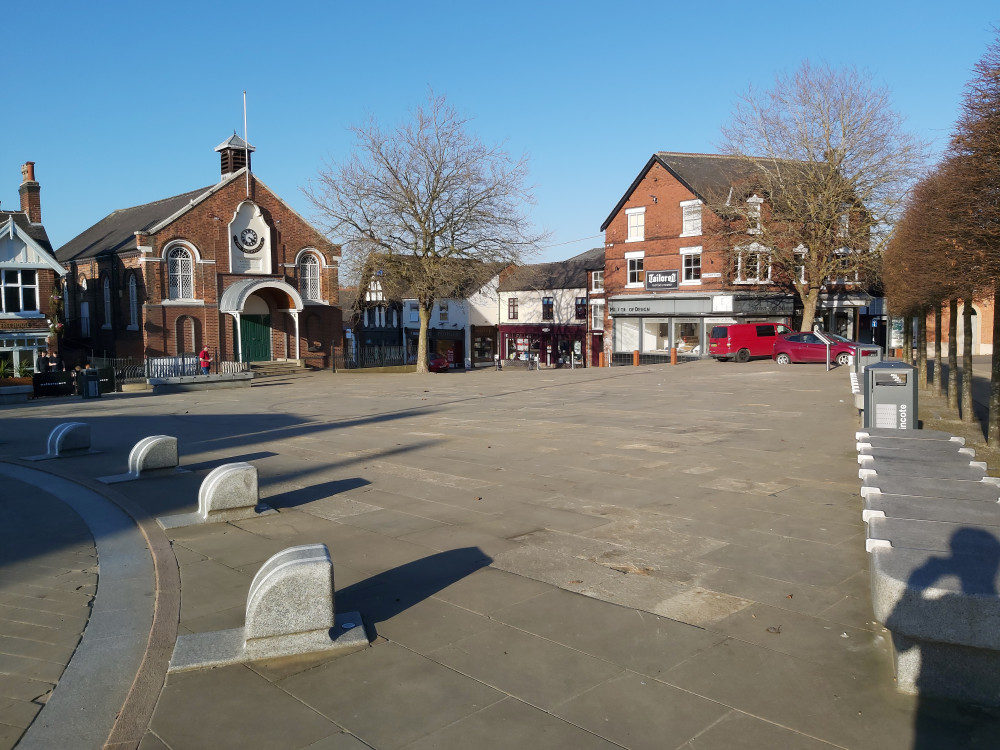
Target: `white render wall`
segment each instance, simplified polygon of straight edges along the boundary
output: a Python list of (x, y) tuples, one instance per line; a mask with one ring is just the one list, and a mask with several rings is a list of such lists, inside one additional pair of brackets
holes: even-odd
[[(500, 293), (500, 324), (516, 325), (539, 323), (574, 324), (585, 324), (587, 319), (576, 319), (576, 298), (587, 298), (587, 288), (582, 288), (547, 290), (523, 290)], [(554, 318), (550, 321), (542, 321), (542, 301), (543, 297), (553, 297)], [(508, 304), (511, 297), (518, 299), (518, 317), (516, 321), (508, 319)]]

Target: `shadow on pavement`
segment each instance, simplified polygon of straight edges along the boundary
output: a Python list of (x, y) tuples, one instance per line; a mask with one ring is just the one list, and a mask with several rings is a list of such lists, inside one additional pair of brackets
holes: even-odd
[(491, 564), (494, 560), (477, 547), (467, 547), (442, 552), (399, 566), (337, 591), (336, 596), (336, 611), (359, 611), (364, 618), (370, 638), (377, 637), (376, 623), (388, 620), (416, 604), (469, 575)]

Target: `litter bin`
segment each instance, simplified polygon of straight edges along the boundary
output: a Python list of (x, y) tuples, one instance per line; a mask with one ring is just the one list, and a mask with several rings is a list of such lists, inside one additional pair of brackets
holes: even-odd
[(892, 361), (869, 364), (864, 371), (864, 427), (896, 429), (917, 429), (917, 385), (916, 368), (905, 363)]
[(857, 346), (855, 358), (854, 359), (855, 371), (860, 379), (862, 376), (865, 368), (869, 365), (883, 361), (883, 351), (881, 347), (877, 345), (861, 344)]
[(79, 372), (77, 378), (79, 385), (81, 396), (85, 399), (101, 397), (100, 382), (100, 373), (95, 369), (86, 369)]

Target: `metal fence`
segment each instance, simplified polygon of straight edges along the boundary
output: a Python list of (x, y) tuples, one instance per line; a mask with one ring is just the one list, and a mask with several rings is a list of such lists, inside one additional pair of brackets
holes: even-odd
[(334, 369), (360, 369), (399, 366), (410, 364), (404, 346), (392, 346), (390, 347), (360, 347), (354, 351), (335, 351), (334, 356)]
[[(171, 357), (152, 357), (145, 360), (138, 360), (131, 358), (113, 358), (92, 356), (89, 361), (93, 367), (100, 369), (109, 368), (114, 371), (116, 384), (129, 384), (144, 383), (148, 378), (181, 377), (201, 374), (200, 360), (196, 354), (184, 354)], [(231, 374), (250, 371), (250, 363), (230, 361), (219, 361), (217, 357), (213, 357), (210, 372)]]

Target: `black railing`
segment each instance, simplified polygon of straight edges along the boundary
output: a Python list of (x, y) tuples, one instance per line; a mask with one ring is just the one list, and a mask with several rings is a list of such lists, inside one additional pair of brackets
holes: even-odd
[(354, 351), (334, 352), (334, 363), (335, 369), (359, 369), (402, 366), (410, 363), (403, 346), (394, 346), (390, 347), (360, 347)]

